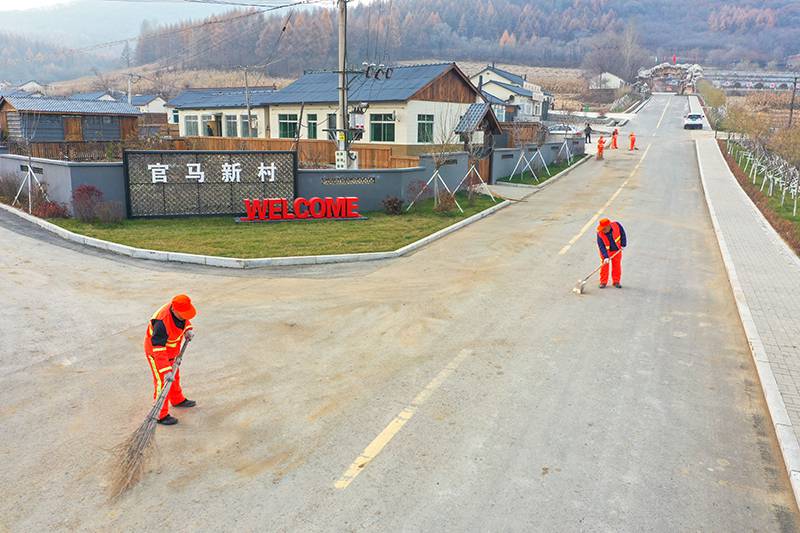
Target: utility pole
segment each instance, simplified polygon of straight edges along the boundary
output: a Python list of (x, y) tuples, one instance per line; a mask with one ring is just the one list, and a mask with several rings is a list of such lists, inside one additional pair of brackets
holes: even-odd
[(245, 98), (247, 111), (248, 121), (248, 127), (247, 138), (252, 137), (252, 117), (251, 110), (249, 93), (248, 72), (248, 66), (243, 66), (244, 71), (245, 91)]
[(338, 54), (339, 82), (339, 105), (340, 109), (339, 113), (337, 137), (337, 145), (339, 151), (344, 151), (347, 158), (347, 166), (349, 169), (349, 145), (347, 137), (347, 133), (349, 129), (348, 110), (347, 83), (347, 64), (346, 43), (347, 21), (347, 0), (337, 0), (339, 11)]
[(793, 82), (793, 89), (790, 107), (789, 123), (788, 126), (790, 129), (792, 126), (793, 118), (793, 114), (795, 99), (797, 88), (798, 77), (795, 75)]
[(127, 81), (127, 100), (129, 105), (133, 104), (132, 103), (132, 74), (128, 72)]

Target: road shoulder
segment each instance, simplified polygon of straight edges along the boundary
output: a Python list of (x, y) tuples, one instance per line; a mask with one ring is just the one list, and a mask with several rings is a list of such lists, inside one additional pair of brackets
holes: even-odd
[[(796, 501), (800, 507), (800, 440), (797, 433), (798, 426), (792, 421), (787, 406), (799, 393), (791, 377), (793, 369), (800, 375), (800, 351), (797, 346), (779, 344), (772, 331), (772, 323), (778, 328), (787, 305), (794, 308), (788, 316), (800, 316), (800, 301), (787, 295), (780, 297), (781, 281), (788, 278), (800, 281), (800, 261), (764, 218), (740, 186), (730, 171), (715, 140), (710, 138), (695, 140), (697, 160), (704, 194), (739, 314), (751, 351)], [(762, 285), (758, 286), (741, 275), (753, 267), (753, 262), (762, 263), (765, 271), (759, 278)], [(780, 300), (771, 307), (757, 293), (758, 289)], [(751, 231), (743, 231), (745, 226)]]

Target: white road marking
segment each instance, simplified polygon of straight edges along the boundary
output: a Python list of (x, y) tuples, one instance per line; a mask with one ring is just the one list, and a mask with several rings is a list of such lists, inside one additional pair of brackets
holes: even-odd
[(338, 489), (346, 489), (364, 468), (373, 460), (412, 417), (427, 400), (458, 367), (467, 356), (471, 354), (472, 350), (464, 349), (449, 362), (423, 389), (386, 427), (364, 450), (348, 468), (334, 485)]
[(603, 213), (617, 197), (621, 193), (624, 188), (634, 176), (639, 169), (642, 163), (646, 157), (652, 144), (648, 145), (639, 161), (631, 172), (628, 177), (612, 195), (609, 199), (592, 217), (570, 241), (559, 251), (558, 255), (564, 255), (571, 247), (576, 242), (590, 229)]
[(671, 102), (671, 98), (668, 98), (665, 107), (654, 131), (652, 136), (656, 136), (657, 131), (659, 128), (665, 116), (667, 110)]

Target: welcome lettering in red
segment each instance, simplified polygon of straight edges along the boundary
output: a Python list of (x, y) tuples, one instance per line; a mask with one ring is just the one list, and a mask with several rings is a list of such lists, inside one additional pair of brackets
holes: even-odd
[(358, 197), (352, 197), (322, 198), (314, 197), (309, 199), (303, 198), (297, 198), (291, 203), (285, 198), (249, 199), (244, 200), (246, 216), (242, 220), (252, 221), (257, 220), (282, 220), (305, 219), (339, 219), (360, 218), (361, 216), (358, 212)]

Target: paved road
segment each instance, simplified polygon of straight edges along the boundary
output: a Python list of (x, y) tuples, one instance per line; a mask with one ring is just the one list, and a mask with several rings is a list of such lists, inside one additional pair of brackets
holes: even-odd
[(698, 154), (704, 178), (704, 186), (728, 255), (729, 268), (749, 329), (745, 328), (756, 360), (760, 361), (759, 376), (762, 386), (769, 390), (764, 394), (774, 402), (770, 405), (771, 417), (778, 433), (787, 469), (794, 481), (796, 492), (800, 475), (800, 355), (800, 259), (782, 240), (752, 203), (729, 170), (722, 153), (713, 137), (698, 140)]
[[(150, 263), (79, 251), (0, 216), (0, 277), (5, 305), (0, 310), (0, 435), (0, 516), (9, 529), (169, 530), (381, 531), (612, 531), (739, 530), (793, 531), (800, 523), (700, 190), (692, 136), (680, 129), (686, 99), (658, 95), (629, 126), (636, 129), (641, 151), (609, 153), (605, 162), (589, 162), (542, 192), (414, 254), (392, 262), (237, 273)], [(144, 320), (167, 296), (187, 290), (198, 303), (197, 336), (184, 365), (185, 390), (200, 403), (173, 428), (158, 428), (159, 461), (137, 489), (117, 505), (105, 501), (109, 450), (133, 428), (148, 406), (150, 377), (140, 349)], [(630, 234), (622, 290), (589, 288), (582, 298), (570, 293), (575, 281), (598, 262), (592, 229), (600, 212), (623, 221)]]

